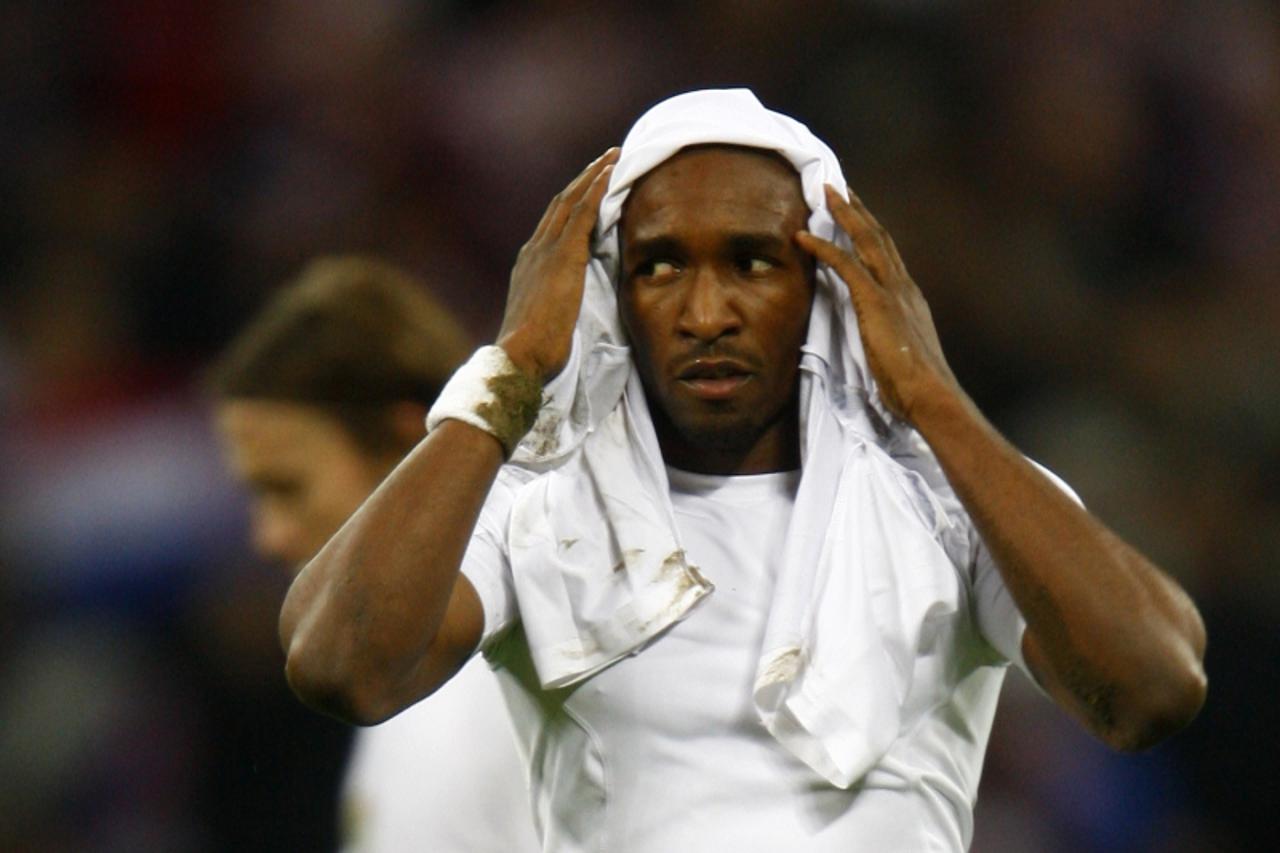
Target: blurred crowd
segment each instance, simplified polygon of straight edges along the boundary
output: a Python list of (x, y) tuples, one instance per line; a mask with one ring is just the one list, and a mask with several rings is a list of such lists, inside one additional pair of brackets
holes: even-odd
[(1261, 0), (864, 0), (649, 2), (346, 0), (8, 0), (0, 5), (0, 849), (19, 851), (322, 850), (334, 847), (333, 795), (349, 732), (301, 707), (285, 688), (274, 623), (288, 575), (247, 556), (244, 502), (223, 473), (201, 384), (202, 368), (264, 297), (316, 254), (376, 253), (419, 273), (483, 340), (497, 330), (510, 264), (550, 197), (654, 100), (689, 87), (744, 85), (833, 144), (855, 189), (889, 230), (930, 303), (954, 371), (982, 408), (1024, 451), (1064, 476), (1097, 514), (1173, 573), (1194, 594), (1208, 621), (1210, 701), (1192, 728), (1151, 754), (1119, 757), (1094, 744), (1020, 676), (1011, 676), (1000, 708), (977, 810), (974, 853), (1264, 850), (1280, 801), (1271, 770), (1280, 764), (1280, 245), (1280, 6)]

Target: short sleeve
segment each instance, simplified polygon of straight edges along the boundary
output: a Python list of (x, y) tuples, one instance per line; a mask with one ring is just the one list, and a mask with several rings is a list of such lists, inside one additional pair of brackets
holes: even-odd
[(975, 533), (977, 544), (975, 559), (974, 603), (979, 630), (987, 641), (1004, 659), (1013, 663), (1026, 673), (1026, 666), (1022, 656), (1021, 644), (1026, 625), (1025, 621), (1012, 598), (985, 544)]
[[(1006, 659), (1030, 676), (1022, 652), (1022, 640), (1027, 625), (1006, 585), (986, 544), (975, 529), (973, 533), (974, 551), (973, 565), (974, 575), (974, 601), (978, 626), (988, 643)], [(1056, 474), (1032, 460), (1033, 464), (1059, 488), (1079, 504), (1083, 505), (1077, 494)]]
[(461, 572), (471, 584), (480, 599), (484, 614), (484, 629), (478, 650), (485, 653), (519, 618), (506, 541), (506, 531), (516, 492), (520, 485), (519, 479), (504, 468), (499, 474), (481, 511), (476, 527), (463, 558)]

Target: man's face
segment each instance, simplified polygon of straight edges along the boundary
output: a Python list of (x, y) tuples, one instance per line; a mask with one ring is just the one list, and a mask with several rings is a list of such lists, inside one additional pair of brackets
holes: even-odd
[(362, 450), (335, 418), (316, 408), (300, 404), (251, 400), (231, 400), (219, 404), (215, 418), (234, 475), (252, 491), (253, 546), (262, 556), (284, 563), (294, 572), (314, 556), (381, 481), (389, 464)]
[(782, 470), (798, 466), (796, 411), (797, 369), (813, 296), (813, 262), (792, 237), (806, 225), (809, 212), (801, 193), (798, 174), (783, 161), (758, 151), (718, 146), (688, 149), (675, 155), (645, 176), (631, 191), (621, 220), (622, 252), (621, 311), (667, 463), (683, 469), (724, 474)]

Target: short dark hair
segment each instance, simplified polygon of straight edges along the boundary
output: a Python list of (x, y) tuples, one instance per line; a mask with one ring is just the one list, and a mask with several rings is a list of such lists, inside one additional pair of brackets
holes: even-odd
[(456, 367), (468, 357), (473, 346), (457, 319), (412, 276), (385, 261), (357, 256), (322, 257), (308, 264), (297, 278), (277, 292), (220, 355), (207, 374), (207, 386), (215, 398), (297, 403), (313, 406), (337, 418), (362, 448), (373, 453), (396, 449), (387, 416), (389, 406), (407, 401), (429, 406)]

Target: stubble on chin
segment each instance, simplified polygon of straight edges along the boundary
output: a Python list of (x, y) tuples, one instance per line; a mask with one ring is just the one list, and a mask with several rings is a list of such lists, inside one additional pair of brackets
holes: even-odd
[(772, 422), (772, 418), (761, 418), (759, 412), (743, 411), (736, 405), (712, 406), (710, 411), (693, 413), (677, 411), (673, 414), (663, 409), (653, 409), (653, 423), (661, 444), (668, 445), (675, 442), (691, 451), (720, 455), (744, 454), (751, 450)]

